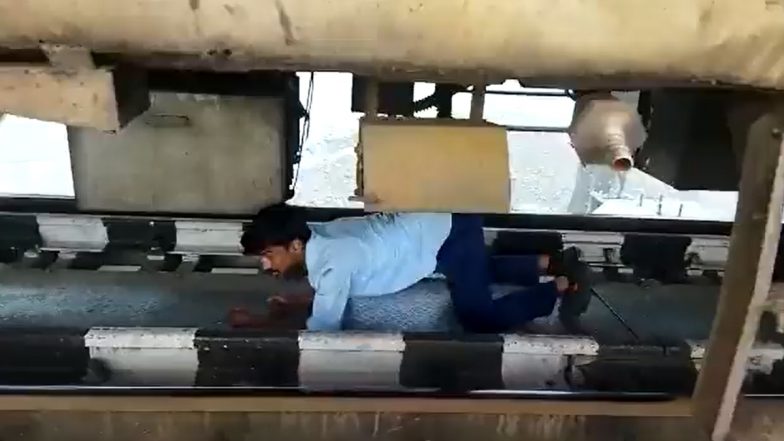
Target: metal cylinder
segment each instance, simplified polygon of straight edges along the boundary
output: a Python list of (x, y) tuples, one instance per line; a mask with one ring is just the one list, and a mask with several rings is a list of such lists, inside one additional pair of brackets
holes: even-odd
[(623, 132), (617, 133), (608, 133), (608, 141), (606, 145), (606, 151), (607, 159), (611, 168), (616, 171), (627, 171), (632, 168), (634, 164), (632, 152), (626, 142), (626, 138)]
[(635, 109), (628, 104), (616, 98), (608, 92), (595, 92), (579, 96), (576, 102), (572, 122), (569, 131), (572, 144), (583, 164), (605, 164), (617, 171), (626, 171), (633, 167), (634, 163), (633, 157), (635, 152), (644, 142), (646, 134), (640, 118)]

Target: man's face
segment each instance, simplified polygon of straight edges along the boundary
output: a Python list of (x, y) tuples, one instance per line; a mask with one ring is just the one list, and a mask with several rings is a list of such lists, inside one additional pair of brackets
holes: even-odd
[(287, 245), (279, 245), (271, 246), (263, 250), (260, 254), (261, 269), (277, 277), (294, 278), (303, 276), (305, 274), (304, 255), (304, 245), (302, 241), (298, 240), (294, 240)]

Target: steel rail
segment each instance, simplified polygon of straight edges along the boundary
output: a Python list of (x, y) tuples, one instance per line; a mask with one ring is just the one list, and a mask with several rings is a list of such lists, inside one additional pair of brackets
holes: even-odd
[[(720, 221), (620, 217), (606, 216), (519, 213), (484, 215), (486, 227), (498, 229), (605, 231), (624, 233), (680, 235), (708, 235), (729, 237), (733, 223)], [(78, 210), (74, 199), (0, 197), (0, 211), (0, 215), (25, 214), (56, 214), (93, 215), (109, 217), (140, 217), (162, 219), (194, 219), (249, 220), (251, 216), (240, 214), (232, 214), (219, 216), (189, 213), (101, 212)], [(367, 214), (364, 210), (351, 208), (326, 208), (306, 207), (306, 216), (310, 221), (317, 222), (332, 220), (343, 217)]]

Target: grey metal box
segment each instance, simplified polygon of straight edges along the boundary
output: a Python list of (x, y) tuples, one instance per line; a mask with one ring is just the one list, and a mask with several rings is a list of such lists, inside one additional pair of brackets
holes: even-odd
[(80, 210), (223, 214), (252, 214), (262, 207), (285, 200), (287, 193), (285, 150), (285, 111), (283, 97), (251, 97), (158, 92), (152, 95), (152, 108), (121, 131), (115, 134), (80, 128), (68, 128), (76, 200)]

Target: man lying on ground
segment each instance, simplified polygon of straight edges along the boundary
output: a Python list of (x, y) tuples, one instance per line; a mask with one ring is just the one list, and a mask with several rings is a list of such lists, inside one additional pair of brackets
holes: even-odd
[[(461, 329), (455, 318), (448, 289), (444, 279), (425, 279), (397, 293), (373, 297), (352, 297), (347, 303), (342, 325), (343, 330), (383, 332), (426, 332), (459, 333)], [(296, 307), (286, 303), (290, 296), (269, 298), (268, 307), (264, 314), (252, 314), (247, 308), (235, 308), (230, 312), (228, 324), (236, 328), (253, 328), (287, 330), (304, 329), (309, 315), (309, 303)], [(293, 297), (292, 303), (296, 303), (297, 296)]]
[[(278, 296), (271, 301), (276, 308), (297, 309), (309, 314), (307, 329), (321, 331), (342, 329), (349, 298), (385, 296), (404, 290), (435, 272), (445, 275), (455, 313), (462, 328), (470, 332), (506, 332), (517, 328), (535, 318), (550, 315), (558, 298), (562, 298), (560, 316), (567, 328), (575, 326), (578, 318), (587, 308), (590, 297), (587, 267), (580, 262), (577, 250), (569, 249), (557, 256), (489, 256), (485, 246), (481, 217), (477, 215), (421, 213), (381, 214), (342, 219), (308, 227), (300, 208), (278, 205), (261, 211), (241, 239), (246, 254), (259, 255), (263, 269), (277, 276), (307, 276), (314, 295)], [(510, 284), (527, 287), (495, 299), (490, 288), (491, 283)], [(538, 283), (541, 274), (553, 275), (553, 281)]]
[[(388, 332), (433, 332), (455, 334), (463, 331), (456, 319), (453, 309), (449, 291), (445, 280), (435, 278), (423, 280), (399, 292), (377, 297), (351, 297), (347, 303), (342, 326), (342, 330), (355, 331)], [(252, 313), (250, 308), (241, 307), (231, 310), (228, 319), (228, 324), (235, 328), (250, 328), (272, 330), (290, 330), (306, 328), (306, 321), (309, 315), (308, 305), (291, 308), (283, 297), (271, 297), (268, 308), (262, 313)], [(545, 322), (539, 322), (535, 325), (534, 332), (559, 332), (563, 331), (548, 320), (553, 317), (549, 317)], [(499, 297), (518, 288), (506, 285), (493, 285), (494, 297)], [(527, 325), (520, 330), (527, 331), (533, 330)]]

